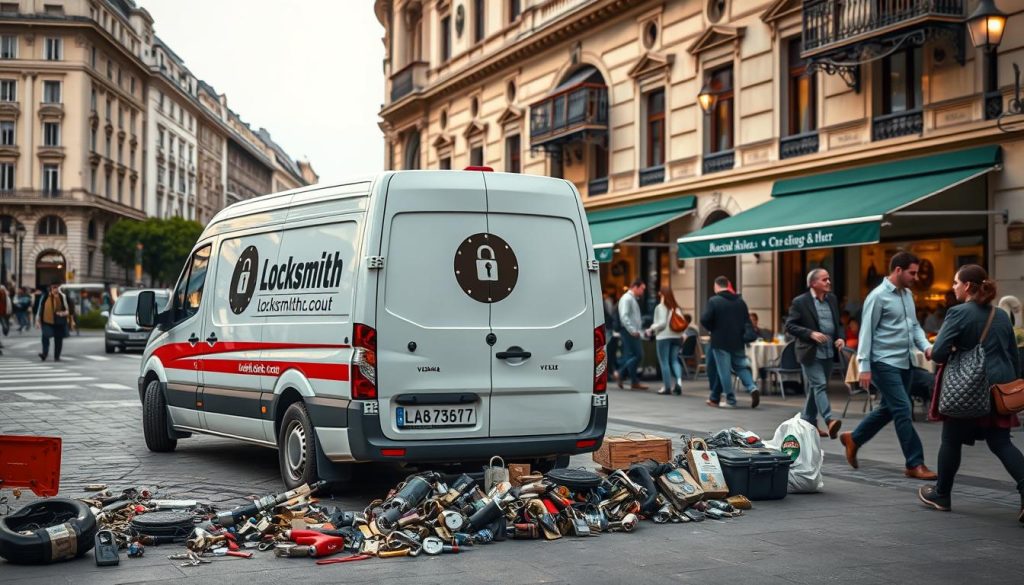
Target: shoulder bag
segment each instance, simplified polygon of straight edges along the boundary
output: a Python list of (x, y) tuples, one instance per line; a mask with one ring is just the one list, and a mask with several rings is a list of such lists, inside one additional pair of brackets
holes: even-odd
[(1003, 415), (1013, 415), (1024, 411), (1024, 379), (1018, 379), (1007, 383), (992, 385), (991, 390), (993, 402), (997, 413)]
[(680, 333), (684, 331), (688, 324), (678, 309), (674, 309), (671, 313), (669, 321), (669, 327), (671, 331)]
[(950, 357), (943, 371), (942, 382), (942, 389), (939, 400), (939, 413), (951, 418), (977, 418), (990, 415), (992, 397), (988, 385), (985, 364), (985, 352), (983, 344), (991, 325), (996, 308), (992, 308), (978, 343), (973, 349), (954, 352)]

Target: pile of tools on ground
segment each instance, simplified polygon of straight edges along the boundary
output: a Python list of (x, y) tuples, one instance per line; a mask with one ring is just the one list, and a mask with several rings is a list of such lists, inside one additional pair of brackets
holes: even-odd
[(93, 547), (97, 565), (119, 564), (119, 550), (126, 550), (129, 557), (143, 557), (148, 546), (184, 543), (186, 550), (167, 558), (183, 561), (183, 566), (195, 566), (222, 556), (251, 558), (259, 551), (282, 557), (314, 557), (322, 565), (376, 558), (458, 553), (470, 547), (511, 539), (558, 539), (566, 536), (587, 537), (609, 532), (632, 532), (643, 518), (658, 523), (722, 520), (739, 516), (752, 505), (742, 494), (729, 497), (723, 481), (717, 490), (713, 479), (692, 473), (704, 453), (692, 449), (668, 462), (644, 461), (601, 474), (582, 469), (554, 469), (545, 474), (528, 474), (510, 478), (504, 464), (485, 467), (482, 481), (466, 474), (445, 476), (431, 471), (412, 474), (383, 497), (360, 511), (345, 511), (321, 504), (314, 496), (322, 482), (255, 499), (225, 512), (198, 501), (161, 499), (147, 488), (132, 488), (115, 495), (101, 485), (88, 486), (101, 491), (80, 500), (57, 498), (42, 500), (0, 520), (0, 556), (14, 563), (44, 563), (81, 556)]

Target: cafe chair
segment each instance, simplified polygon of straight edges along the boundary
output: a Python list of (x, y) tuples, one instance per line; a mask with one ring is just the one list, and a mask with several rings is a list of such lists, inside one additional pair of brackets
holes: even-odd
[(785, 383), (788, 378), (795, 377), (795, 379), (803, 385), (803, 372), (796, 358), (795, 351), (795, 345), (792, 341), (787, 343), (782, 352), (777, 363), (770, 367), (766, 368), (766, 373), (768, 388), (777, 387), (782, 398), (786, 400), (785, 389)]
[(706, 375), (706, 371), (703, 353), (698, 342), (698, 336), (692, 334), (683, 341), (679, 355), (683, 370), (684, 377), (691, 379), (697, 379), (702, 372)]
[[(856, 397), (862, 394), (866, 397), (862, 411), (864, 413), (873, 408), (874, 392), (875, 388), (873, 384), (870, 391), (861, 389), (858, 383), (846, 383), (844, 373), (844, 382), (848, 391), (848, 398), (843, 413), (843, 417), (845, 418), (851, 401)], [(855, 357), (855, 351), (849, 348), (844, 348), (840, 353), (840, 359), (845, 373), (848, 370), (850, 362)]]

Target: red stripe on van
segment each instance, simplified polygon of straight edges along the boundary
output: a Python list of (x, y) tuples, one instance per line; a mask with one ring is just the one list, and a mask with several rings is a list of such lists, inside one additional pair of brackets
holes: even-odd
[[(154, 356), (161, 360), (165, 367), (175, 369), (197, 370), (199, 366), (197, 358), (201, 356), (212, 355), (242, 351), (269, 350), (320, 349), (343, 349), (352, 347), (347, 344), (307, 344), (285, 343), (245, 342), (218, 342), (211, 346), (203, 340), (193, 346), (187, 342), (168, 344), (157, 348), (154, 352)], [(346, 367), (345, 376), (349, 375)]]
[(242, 359), (238, 360), (224, 359), (205, 359), (200, 361), (202, 370), (208, 372), (243, 375), (253, 375), (277, 377), (289, 370), (294, 369), (302, 373), (306, 378), (339, 381), (349, 381), (349, 368), (347, 364), (254, 360)]

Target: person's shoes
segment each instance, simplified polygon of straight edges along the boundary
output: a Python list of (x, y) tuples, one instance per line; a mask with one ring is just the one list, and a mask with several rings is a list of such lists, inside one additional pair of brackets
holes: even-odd
[(59, 357), (55, 357), (54, 360), (56, 362), (57, 362), (61, 361)]
[(681, 395), (682, 391), (682, 387), (678, 384), (673, 388), (672, 393), (677, 396)]
[(624, 389), (624, 383), (621, 375), (616, 374), (616, 382), (619, 389)]
[(721, 405), (721, 408), (733, 409), (737, 407), (738, 406), (734, 403), (727, 403), (723, 405)]
[(754, 389), (750, 394), (751, 398), (751, 408), (757, 408), (760, 402), (760, 392), (758, 389)]
[(38, 356), (42, 361), (45, 361), (46, 359), (46, 355), (42, 353), (39, 353)]
[(923, 480), (937, 480), (937, 474), (926, 467), (926, 466), (922, 464), (905, 470), (905, 476), (909, 478)]
[(829, 436), (828, 432), (816, 426), (817, 434), (818, 432), (819, 437), (824, 438)]
[(720, 406), (719, 402), (716, 402), (711, 400), (707, 400), (706, 403), (707, 406), (715, 408), (719, 408)]
[(827, 422), (828, 429), (827, 436), (831, 439), (836, 439), (839, 433), (842, 423), (842, 421), (838, 419), (833, 419)]
[(649, 387), (646, 385), (638, 383), (633, 383), (630, 387), (631, 390), (647, 390)]
[(839, 435), (840, 442), (842, 443), (845, 448), (845, 454), (847, 462), (855, 469), (859, 467), (859, 464), (857, 460), (857, 454), (859, 447), (854, 441), (852, 437), (852, 432), (844, 432)]
[(918, 491), (918, 498), (923, 504), (936, 510), (949, 512), (951, 508), (951, 498), (948, 496), (943, 497), (938, 495), (934, 486), (922, 486)]
[(671, 390), (666, 387), (662, 387), (657, 393), (659, 395), (671, 395)]

